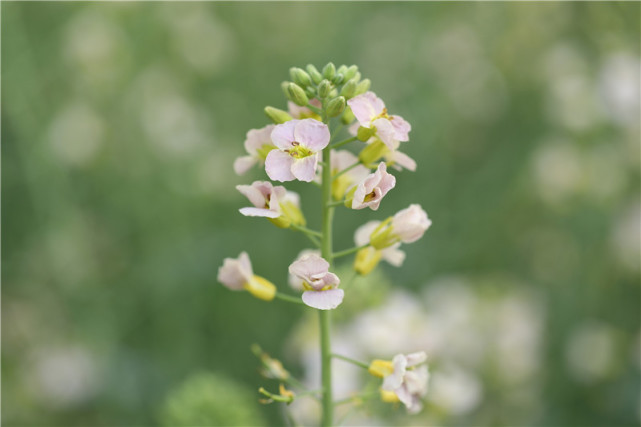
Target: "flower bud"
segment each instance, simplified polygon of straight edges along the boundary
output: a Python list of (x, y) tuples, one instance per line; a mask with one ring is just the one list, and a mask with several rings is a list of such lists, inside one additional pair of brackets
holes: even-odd
[(344, 96), (340, 96), (331, 100), (327, 105), (326, 113), (328, 117), (335, 117), (341, 114), (345, 108), (346, 102)]
[(310, 75), (306, 73), (303, 69), (296, 67), (291, 67), (290, 70), (290, 75), (293, 81), (297, 84), (303, 88), (307, 87), (307, 86), (311, 85), (311, 79)]
[(323, 77), (329, 80), (333, 79), (336, 73), (336, 69), (334, 63), (330, 62), (323, 68), (322, 73), (323, 73)]
[(379, 249), (384, 249), (391, 246), (399, 241), (398, 237), (393, 232), (393, 228), (390, 224), (394, 218), (390, 217), (385, 220), (374, 230), (370, 236), (370, 243), (374, 248)]
[(322, 75), (315, 66), (309, 63), (306, 67), (307, 71), (311, 78), (314, 84), (318, 85), (324, 77)]
[[(385, 144), (381, 140), (377, 140), (365, 146), (361, 151), (358, 156), (359, 159), (364, 165), (368, 166), (374, 163), (386, 154), (389, 150)], [(360, 134), (360, 129), (369, 129), (360, 127), (359, 132)]]
[(344, 111), (343, 116), (342, 114), (341, 120), (343, 124), (347, 125), (353, 122), (355, 118), (355, 117), (351, 109), (352, 108), (347, 107)]
[(390, 375), (394, 372), (394, 367), (392, 361), (376, 359), (371, 362), (368, 371), (371, 375), (381, 378), (385, 378), (383, 377)]
[(292, 201), (287, 200), (281, 203), (280, 204), (281, 211), (282, 213), (281, 217), (287, 218), (291, 224), (299, 226), (305, 226), (306, 222), (305, 218), (301, 210), (297, 204)]
[(288, 99), (292, 101), (296, 104), (300, 106), (305, 106), (310, 102), (305, 92), (301, 87), (294, 83), (289, 83), (287, 90), (288, 90)]
[(316, 95), (316, 89), (312, 86), (308, 86), (305, 90), (305, 92), (307, 96), (309, 99), (313, 99)]
[(332, 80), (336, 85), (340, 85), (345, 79), (344, 80), (344, 75), (340, 73), (337, 73)]
[(272, 301), (276, 293), (276, 286), (272, 283), (266, 279), (259, 276), (254, 275), (250, 281), (244, 284), (244, 288), (250, 293), (257, 298), (267, 301)]
[(371, 85), (371, 81), (368, 79), (363, 79), (357, 86), (355, 95), (359, 95), (364, 93), (368, 91)]
[(326, 98), (329, 94), (332, 89), (332, 85), (330, 81), (326, 79), (325, 79), (320, 82), (320, 83), (317, 88), (319, 97), (322, 98)]
[(337, 70), (337, 73), (345, 74), (348, 68), (347, 66), (343, 64), (344, 65), (339, 66)]
[(357, 273), (364, 276), (370, 273), (378, 264), (381, 259), (382, 255), (381, 251), (374, 248), (370, 246), (359, 250), (355, 257), (354, 264), (354, 268)]
[(351, 79), (346, 82), (341, 91), (341, 95), (348, 99), (352, 98), (355, 94), (356, 92), (357, 84), (355, 80)]
[(266, 106), (264, 110), (265, 114), (276, 124), (281, 124), (293, 119), (291, 115), (285, 111), (270, 106)]
[(351, 79), (355, 76), (358, 71), (358, 67), (355, 65), (353, 65), (349, 67), (344, 71), (343, 72), (344, 75), (346, 80), (350, 80)]
[(286, 98), (290, 97), (289, 96), (288, 93), (288, 87), (290, 82), (288, 81), (285, 81), (281, 82), (281, 89)]
[(376, 130), (374, 127), (368, 128), (362, 127), (362, 126), (358, 128), (357, 135), (357, 139), (364, 142), (368, 141), (376, 132)]

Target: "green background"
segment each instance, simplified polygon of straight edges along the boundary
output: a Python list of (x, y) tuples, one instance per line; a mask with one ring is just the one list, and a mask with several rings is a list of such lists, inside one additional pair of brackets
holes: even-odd
[[(239, 382), (238, 408), (254, 407), (257, 387), (268, 383), (260, 378), (249, 345), (256, 342), (300, 373), (300, 359), (283, 352), (290, 333), (307, 319), (303, 309), (280, 302), (267, 303), (224, 289), (215, 279), (222, 260), (248, 250), (256, 272), (287, 290), (287, 267), (308, 243), (301, 235), (237, 213), (247, 202), (233, 187), (266, 177), (260, 169), (238, 178), (230, 167), (242, 153), (246, 130), (265, 126), (264, 105), (286, 108), (280, 87), (291, 66), (356, 63), (393, 114), (403, 115), (414, 127), (402, 150), (418, 161), (418, 171), (397, 173), (397, 184), (377, 211), (337, 211), (336, 248), (351, 247), (353, 229), (368, 220), (384, 218), (413, 203), (420, 203), (434, 223), (421, 241), (405, 247), (408, 255), (402, 269), (383, 266), (377, 280), (418, 295), (442, 277), (463, 277), (467, 290), (488, 303), (519, 288), (532, 296), (542, 323), (535, 378), (517, 387), (536, 396), (524, 406), (514, 406), (486, 363), (469, 369), (485, 390), (475, 407), (457, 413), (431, 402), (421, 416), (404, 418), (403, 411), (370, 410), (385, 423), (457, 425), (639, 425), (639, 211), (639, 2), (459, 3), (36, 3), (2, 2), (2, 231), (2, 366), (3, 424), (8, 426), (155, 425), (163, 421), (162, 408), (167, 396), (199, 372), (214, 372)], [(309, 225), (318, 229), (318, 188), (294, 182), (287, 187), (300, 193)], [(276, 405), (257, 408), (257, 419), (274, 426), (283, 423)], [(387, 293), (374, 287), (366, 292), (384, 306)], [(431, 368), (434, 375), (447, 358), (437, 359)], [(345, 307), (343, 322), (358, 314)]]

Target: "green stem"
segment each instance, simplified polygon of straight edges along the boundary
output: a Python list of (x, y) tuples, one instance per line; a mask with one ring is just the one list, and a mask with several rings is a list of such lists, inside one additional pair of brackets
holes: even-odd
[(303, 227), (298, 226), (294, 225), (292, 225), (289, 227), (296, 231), (301, 231), (315, 246), (320, 248), (321, 244), (317, 237), (315, 237), (316, 233), (320, 236), (320, 233), (309, 230)]
[(312, 230), (303, 226), (291, 224), (291, 228), (297, 231), (299, 231), (318, 237), (322, 237), (322, 233), (314, 230)]
[(292, 296), (278, 292), (276, 292), (275, 297), (276, 298), (285, 301), (293, 303), (305, 305), (304, 303), (300, 298)]
[(316, 107), (310, 104), (307, 104), (307, 108), (314, 112), (315, 113), (321, 115), (322, 113), (322, 111)]
[(332, 257), (337, 258), (344, 256), (349, 255), (360, 250), (365, 248), (369, 246), (369, 243), (364, 245), (355, 247), (338, 252), (334, 253)]
[(333, 178), (334, 180), (338, 178), (338, 177), (351, 170), (357, 166), (361, 164), (360, 160), (358, 161), (344, 169), (334, 175)]
[[(325, 427), (329, 427), (333, 425), (333, 404), (332, 383), (331, 360), (331, 343), (330, 339), (331, 317), (331, 311), (327, 310), (319, 310), (320, 343), (321, 355), (321, 376), (323, 392), (322, 395), (322, 413), (321, 426)], [(321, 256), (332, 265), (332, 225), (333, 209), (330, 205), (332, 201), (331, 190), (331, 185), (332, 181), (330, 159), (330, 150), (327, 146), (323, 151), (323, 162), (330, 166), (322, 168), (322, 186), (321, 188), (322, 198)], [(325, 115), (322, 120), (327, 123), (327, 119)]]
[(344, 200), (337, 201), (330, 203), (330, 207), (334, 207), (344, 205), (344, 204), (346, 200), (342, 199)]
[(358, 361), (354, 359), (342, 355), (336, 354), (332, 354), (331, 357), (339, 359), (360, 367), (367, 370), (369, 369), (369, 365), (363, 362)]
[(335, 143), (332, 143), (330, 146), (331, 149), (336, 149), (340, 147), (356, 140), (357, 140), (357, 137), (355, 136)]

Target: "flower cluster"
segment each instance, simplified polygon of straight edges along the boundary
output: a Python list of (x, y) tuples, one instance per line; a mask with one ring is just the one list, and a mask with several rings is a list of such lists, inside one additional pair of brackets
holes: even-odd
[[(248, 185), (237, 185), (237, 190), (248, 199), (250, 206), (240, 208), (243, 216), (267, 218), (273, 225), (303, 233), (317, 247), (302, 252), (289, 266), (289, 282), (295, 290), (302, 291), (300, 298), (279, 292), (274, 284), (253, 273), (249, 256), (243, 251), (237, 259), (226, 258), (218, 273), (218, 280), (231, 290), (246, 290), (256, 297), (268, 301), (275, 298), (300, 303), (325, 313), (338, 307), (350, 293), (339, 287), (341, 279), (331, 271), (334, 259), (354, 254), (354, 270), (363, 276), (372, 271), (382, 259), (395, 266), (401, 266), (406, 256), (399, 246), (418, 240), (432, 224), (426, 213), (417, 203), (381, 221), (368, 221), (355, 232), (355, 248), (334, 252), (331, 239), (334, 210), (342, 206), (353, 210), (370, 209), (376, 212), (384, 203), (385, 196), (396, 186), (396, 178), (389, 170), (416, 170), (416, 162), (398, 148), (409, 140), (410, 124), (400, 116), (390, 114), (384, 103), (370, 88), (370, 79), (362, 79), (357, 67), (343, 65), (337, 68), (330, 62), (320, 71), (312, 65), (290, 69), (291, 81), (283, 82), (282, 87), (287, 100), (287, 111), (269, 106), (264, 111), (273, 123), (248, 131), (244, 145), (247, 154), (236, 159), (233, 166), (238, 175), (246, 174), (253, 166), (261, 166), (269, 180), (258, 180)], [(424, 352), (397, 356), (391, 361), (376, 360), (368, 367), (371, 373), (383, 378), (381, 396), (384, 401), (401, 401), (412, 413), (420, 410), (422, 397), (426, 394), (428, 377)], [(284, 183), (296, 180), (321, 186), (321, 209), (323, 221), (319, 231), (308, 228), (301, 206), (301, 196), (271, 181)], [(323, 375), (323, 425), (330, 425), (332, 411), (330, 375)], [(273, 401), (291, 402), (296, 396), (282, 387), (280, 394), (261, 391)], [(329, 339), (323, 338), (321, 349), (324, 369), (330, 370)], [(279, 367), (278, 379), (292, 380), (282, 366), (263, 355), (261, 361)], [(321, 336), (329, 337), (328, 322), (321, 321)], [(335, 140), (344, 126), (349, 131), (344, 140)], [(339, 148), (353, 142), (354, 151)]]

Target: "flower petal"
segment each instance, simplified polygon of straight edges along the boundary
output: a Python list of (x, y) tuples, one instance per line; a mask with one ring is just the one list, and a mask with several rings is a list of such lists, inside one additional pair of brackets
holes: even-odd
[(370, 237), (372, 233), (378, 226), (382, 222), (374, 220), (368, 222), (357, 229), (354, 236), (354, 239), (356, 246), (361, 246), (370, 243)]
[(327, 125), (314, 119), (306, 119), (302, 120), (299, 120), (294, 129), (294, 133), (295, 141), (315, 152), (320, 151), (328, 145), (330, 138), (330, 133)]
[(395, 134), (395, 138), (400, 141), (408, 141), (409, 139), (408, 133), (411, 131), (411, 125), (405, 120), (400, 116), (392, 115), (394, 116), (390, 116), (390, 122), (394, 128)]
[(406, 355), (407, 362), (407, 366), (409, 367), (417, 365), (422, 363), (426, 361), (427, 360), (427, 356), (425, 352), (421, 351), (422, 352), (417, 352), (409, 354)]
[(399, 146), (399, 142), (396, 137), (396, 133), (394, 128), (389, 120), (384, 118), (379, 118), (374, 121), (373, 124), (376, 128), (376, 133), (380, 139), (386, 146), (392, 150), (396, 150)]
[(323, 258), (315, 254), (306, 254), (294, 261), (289, 267), (289, 272), (302, 278), (310, 278), (315, 275), (328, 273), (329, 263)]
[(272, 188), (272, 184), (267, 181), (256, 181), (250, 185), (237, 185), (236, 188), (239, 192), (248, 198), (249, 200), (255, 207), (262, 208), (265, 206), (266, 200), (266, 196), (271, 193)]
[(279, 150), (271, 150), (267, 156), (265, 163), (265, 170), (270, 179), (277, 181), (290, 181), (295, 179), (295, 178), (291, 171), (291, 167), (293, 162), (293, 158), (289, 154)]
[(342, 303), (344, 296), (344, 291), (341, 289), (330, 289), (332, 290), (320, 291), (307, 291), (302, 294), (302, 299), (305, 304), (313, 308), (324, 310), (329, 310), (335, 308)]
[(402, 152), (398, 151), (393, 151), (389, 159), (395, 164), (392, 166), (399, 166), (406, 169), (411, 171), (415, 171), (417, 166), (416, 162), (412, 158), (406, 154)]
[(246, 139), (244, 143), (244, 146), (247, 152), (251, 155), (256, 155), (258, 149), (267, 144), (272, 145), (271, 134), (276, 125), (271, 124), (259, 129), (253, 129), (247, 132)]
[(282, 215), (281, 213), (273, 210), (262, 208), (249, 207), (244, 208), (238, 209), (242, 215), (246, 216), (261, 217), (273, 218), (277, 218)]
[(376, 96), (373, 92), (367, 92), (357, 96), (347, 101), (348, 104), (361, 126), (370, 127), (371, 122), (374, 118), (382, 113), (385, 106), (382, 100)]
[(291, 167), (291, 172), (295, 178), (301, 181), (310, 182), (313, 180), (316, 175), (316, 169), (318, 162), (318, 154), (314, 154), (300, 159), (293, 159)]
[(405, 252), (399, 249), (401, 243), (397, 243), (390, 247), (386, 248), (381, 251), (382, 257), (384, 259), (390, 264), (399, 268), (403, 263), (406, 256)]
[(298, 120), (291, 120), (282, 124), (276, 125), (271, 133), (271, 139), (276, 147), (284, 150), (292, 148), (292, 142), (295, 141), (294, 133), (294, 129)]
[(236, 174), (241, 175), (245, 174), (256, 162), (257, 164), (257, 159), (251, 156), (243, 156), (235, 159), (233, 167)]

